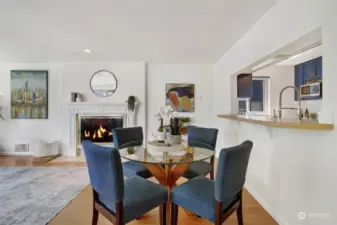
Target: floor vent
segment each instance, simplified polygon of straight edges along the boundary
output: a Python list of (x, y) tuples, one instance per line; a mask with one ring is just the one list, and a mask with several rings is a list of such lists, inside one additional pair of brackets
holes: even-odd
[(27, 143), (25, 144), (15, 144), (15, 152), (29, 152), (29, 144)]

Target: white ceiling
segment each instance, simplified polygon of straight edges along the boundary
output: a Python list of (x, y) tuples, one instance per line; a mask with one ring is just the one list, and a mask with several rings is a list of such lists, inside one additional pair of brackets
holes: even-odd
[[(214, 63), (241, 37), (277, 1), (275, 0), (138, 0), (9, 0), (0, 0), (0, 61), (60, 61), (64, 62), (85, 61), (140, 61), (170, 63)], [(82, 51), (86, 49), (92, 49), (93, 53), (89, 54)]]

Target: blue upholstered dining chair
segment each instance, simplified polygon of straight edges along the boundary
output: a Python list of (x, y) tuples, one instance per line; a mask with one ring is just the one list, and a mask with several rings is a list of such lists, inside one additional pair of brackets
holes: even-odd
[(92, 225), (97, 225), (99, 212), (102, 214), (115, 225), (124, 225), (131, 221), (140, 217), (145, 213), (159, 206), (160, 206), (160, 225), (166, 225), (166, 205), (168, 197), (167, 190), (161, 186), (138, 176), (135, 176), (124, 181), (121, 159), (119, 152), (117, 149), (109, 147), (105, 147), (94, 144), (90, 141), (84, 141), (82, 144), (85, 154), (88, 167), (89, 176), (93, 191), (93, 212)]
[(171, 207), (172, 225), (177, 225), (178, 210), (178, 206), (180, 206), (218, 225), (222, 224), (236, 209), (237, 212), (238, 224), (243, 225), (242, 208), (242, 190), (245, 182), (246, 172), (251, 150), (254, 144), (250, 141), (245, 141), (240, 145), (221, 150), (218, 162), (216, 177), (215, 181), (205, 177), (197, 177), (192, 179), (173, 189), (171, 193)]
[[(200, 147), (215, 151), (216, 143), (217, 139), (218, 129), (209, 128), (195, 127), (190, 127), (188, 130), (188, 145), (192, 147)], [(211, 157), (210, 162), (202, 161), (193, 163), (184, 174), (184, 178), (191, 179), (198, 176), (207, 176), (209, 173), (211, 179), (214, 180), (214, 157), (215, 156)]]
[[(143, 132), (142, 127), (132, 127), (130, 128), (117, 128), (112, 130), (114, 146), (115, 148), (120, 149), (129, 147), (140, 146), (143, 144)], [(138, 176), (142, 177), (146, 179), (150, 177), (152, 177), (152, 175), (143, 164), (137, 162), (129, 161), (123, 163), (123, 167), (124, 175), (127, 177)]]

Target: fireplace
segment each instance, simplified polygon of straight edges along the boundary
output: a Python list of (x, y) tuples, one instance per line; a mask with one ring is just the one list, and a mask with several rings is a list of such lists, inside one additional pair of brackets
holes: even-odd
[(124, 115), (105, 115), (99, 114), (101, 115), (78, 115), (78, 144), (85, 140), (90, 140), (96, 143), (106, 143), (113, 144), (113, 139), (111, 130), (114, 128), (122, 128), (124, 125)]

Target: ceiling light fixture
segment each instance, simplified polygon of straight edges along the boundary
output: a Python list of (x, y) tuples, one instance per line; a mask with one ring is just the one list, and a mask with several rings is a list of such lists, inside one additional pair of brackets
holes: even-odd
[(85, 49), (84, 52), (88, 53), (92, 53), (92, 50), (88, 49)]

